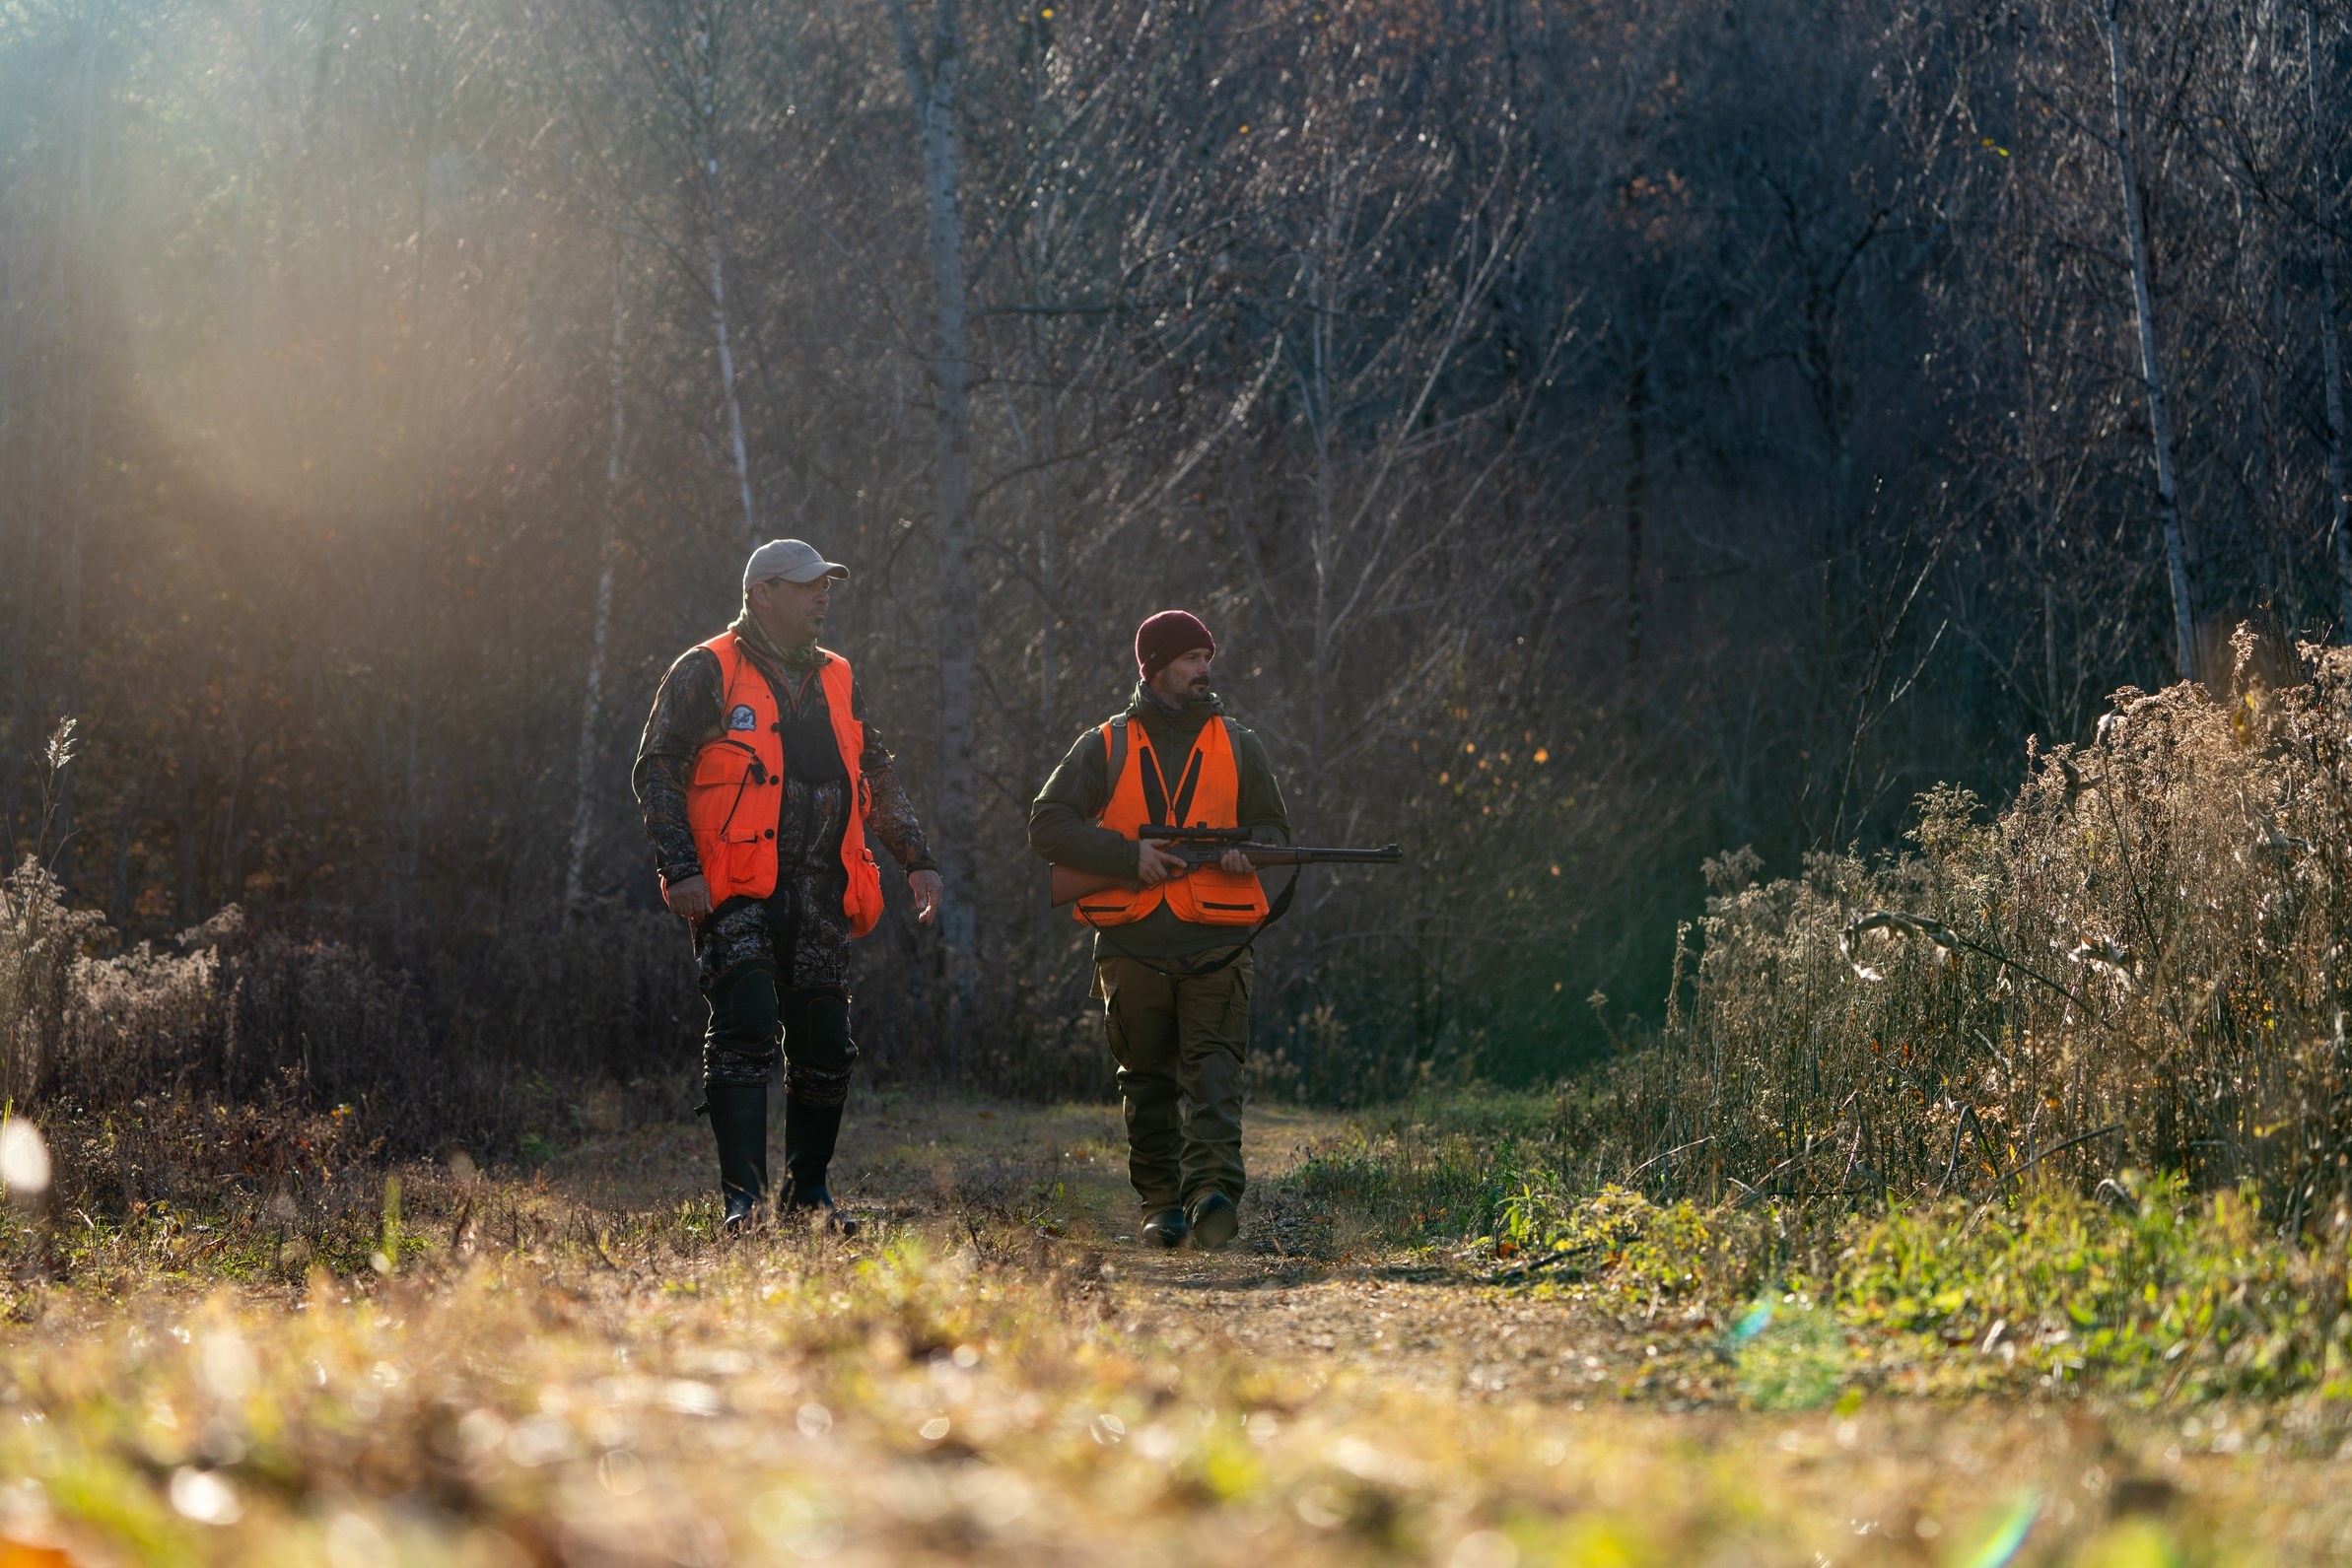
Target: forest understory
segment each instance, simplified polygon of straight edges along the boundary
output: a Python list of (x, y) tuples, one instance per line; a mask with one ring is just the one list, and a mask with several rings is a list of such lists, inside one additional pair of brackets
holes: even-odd
[[(1530, 1196), (1561, 1102), (1541, 1096), (1433, 1101), (1365, 1119), (1259, 1107), (1249, 1132), (1256, 1187), (1240, 1245), (1220, 1256), (1139, 1249), (1115, 1110), (881, 1093), (855, 1108), (838, 1184), (876, 1222), (852, 1242), (789, 1228), (716, 1242), (703, 1127), (679, 1122), (588, 1138), (529, 1170), (419, 1164), (352, 1183), (340, 1206), (262, 1201), (229, 1212), (150, 1204), (121, 1224), (16, 1209), (6, 1236), (10, 1329), (0, 1349), (0, 1562), (25, 1563), (1432, 1562), (1437, 1563), (2299, 1563), (2352, 1559), (2352, 1503), (2340, 1486), (2342, 1332), (2305, 1324), (2264, 1281), (2296, 1268), (2293, 1253), (2231, 1207), (2156, 1192), (2132, 1215), (2048, 1190), (1977, 1214), (1656, 1205), (1618, 1190), (1559, 1204)], [(2003, 1245), (1952, 1256), (1944, 1325), (1924, 1329), (1896, 1310), (1901, 1225), (1967, 1227)], [(2144, 1334), (2164, 1336), (2162, 1305), (2185, 1311), (2148, 1357), (2116, 1337), (2132, 1317), (2101, 1284), (2138, 1260)], [(2037, 1314), (1986, 1331), (2008, 1271), (2071, 1278)], [(2143, 1244), (2161, 1210), (2200, 1266), (2169, 1273)]]
[[(1141, 1251), (1115, 1107), (873, 1083), (854, 1107), (835, 1185), (874, 1221), (853, 1241), (793, 1228), (719, 1239), (709, 1137), (664, 1079), (536, 1084), (511, 1144), (423, 1141), (446, 1079), (380, 1017), (387, 987), (329, 948), (259, 944), (225, 916), (168, 952), (92, 956), (76, 943), (99, 930), (29, 868), (11, 884), (12, 1080), (35, 1091), (0, 1129), (6, 1331), (0, 1333), (0, 1562), (1194, 1562), (2178, 1564), (2352, 1562), (2352, 1215), (2340, 949), (2352, 877), (2352, 663), (2315, 649), (2309, 684), (2272, 688), (2243, 656), (2232, 692), (2119, 693), (2094, 744), (2037, 754), (2019, 793), (1994, 813), (1960, 789), (1923, 795), (1906, 855), (1813, 857), (1800, 877), (1764, 882), (1744, 854), (1712, 861), (1706, 916), (1682, 937), (1666, 1018), (1597, 1068), (1520, 1091), (1466, 1078), (1361, 1111), (1299, 1108), (1259, 1080), (1241, 1245), (1224, 1255)], [(327, 1103), (309, 1072), (334, 1059), (394, 1073), (382, 1102)]]

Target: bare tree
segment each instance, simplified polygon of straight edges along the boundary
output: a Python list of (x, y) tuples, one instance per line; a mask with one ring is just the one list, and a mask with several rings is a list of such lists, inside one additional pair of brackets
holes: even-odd
[(2320, 293), (2317, 311), (2320, 330), (2327, 438), (2327, 472), (2330, 504), (2328, 534), (2339, 590), (2338, 624), (2343, 636), (2352, 637), (2352, 476), (2347, 476), (2345, 412), (2343, 402), (2343, 367), (2337, 307), (2337, 281), (2334, 229), (2334, 176), (2318, 154), (2330, 145), (2320, 98), (2317, 48), (2317, 17), (2316, 5), (2306, 0), (2304, 43), (2305, 83), (2315, 154), (2312, 163), (2312, 187), (2315, 210), (2314, 239), (2319, 261)]
[(726, 291), (727, 212), (721, 181), (717, 145), (719, 112), (717, 17), (715, 4), (707, 4), (694, 13), (692, 39), (695, 91), (689, 109), (691, 134), (705, 206), (712, 318), (721, 387), (726, 412), (730, 451), (746, 535), (754, 546), (762, 540), (754, 504), (740, 402), (737, 393)]
[(611, 406), (604, 488), (604, 515), (598, 545), (589, 650), (584, 675), (578, 737), (574, 807), (563, 898), (564, 919), (568, 922), (584, 897), (585, 868), (594, 821), (602, 689), (610, 637), (612, 597), (619, 545), (624, 447), (626, 432), (625, 360), (627, 309), (628, 245), (625, 236), (616, 241), (612, 277), (611, 325), (606, 376)]
[[(1297, 325), (1279, 341), (1305, 448), (1300, 593), (1277, 581), (1291, 541), (1257, 537), (1245, 559), (1263, 599), (1296, 601), (1297, 690), (1303, 708), (1301, 803), (1310, 822), (1328, 805), (1323, 781), (1348, 765), (1371, 737), (1356, 715), (1338, 716), (1340, 662), (1366, 627), (1394, 613), (1409, 584), (1426, 585), (1483, 498), (1500, 452), (1480, 450), (1462, 438), (1500, 411), (1456, 409), (1442, 423), (1431, 418), (1443, 386), (1476, 334), (1479, 315), (1526, 237), (1513, 147), (1505, 147), (1400, 301), (1380, 297), (1389, 280), (1361, 271), (1363, 261), (1404, 241), (1390, 226), (1421, 204), (1395, 194), (1444, 177), (1445, 155), (1430, 151), (1400, 180), (1372, 147), (1335, 140), (1315, 178), (1300, 184), (1322, 194), (1295, 236)], [(1508, 550), (1488, 550), (1480, 573), (1461, 574), (1464, 613), (1483, 596), (1493, 579), (1519, 570), (1519, 560)], [(1561, 337), (1556, 330), (1531, 375), (1550, 376)], [(1363, 697), (1374, 708), (1393, 701), (1394, 692), (1376, 687)], [(1422, 642), (1443, 648), (1451, 627)], [(1396, 672), (1415, 680), (1419, 667), (1408, 663)]]
[(2115, 157), (2123, 207), (2124, 229), (2156, 475), (2163, 546), (2173, 597), (2175, 653), (2181, 677), (2193, 680), (2198, 676), (2194, 605), (2176, 469), (2177, 457), (2153, 290), (2144, 198), (2140, 183), (2134, 130), (2127, 81), (2133, 74), (2120, 19), (2120, 0), (2106, 0), (2103, 18), (2112, 90)]
[(918, 38), (908, 0), (888, 0), (900, 60), (922, 138), (928, 257), (934, 320), (930, 361), (934, 399), (934, 510), (938, 543), (937, 638), (938, 815), (945, 888), (940, 923), (956, 1016), (951, 1020), (949, 1073), (960, 1077), (959, 1044), (979, 1023), (978, 954), (974, 903), (977, 876), (974, 662), (978, 654), (976, 601), (971, 563), (972, 426), (969, 399), (969, 351), (957, 118), (963, 45), (958, 0), (933, 0), (929, 51)]

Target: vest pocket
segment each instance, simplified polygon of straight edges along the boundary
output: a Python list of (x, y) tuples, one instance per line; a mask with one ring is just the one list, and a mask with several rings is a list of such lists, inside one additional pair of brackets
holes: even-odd
[(722, 738), (706, 745), (696, 759), (688, 792), (688, 818), (716, 897), (721, 899), (773, 884), (774, 848), (772, 839), (774, 788), (766, 786), (767, 770), (750, 744)]
[(1217, 926), (1247, 926), (1262, 920), (1270, 910), (1262, 885), (1256, 875), (1238, 876), (1214, 867), (1201, 867), (1169, 884), (1168, 901), (1171, 910), (1186, 922)]
[(844, 897), (844, 910), (850, 920), (852, 937), (865, 936), (877, 924), (885, 908), (878, 864), (869, 848), (864, 844), (862, 823), (854, 816), (844, 832), (857, 835), (858, 841), (854, 855), (845, 853), (844, 863), (849, 875)]
[(727, 863), (729, 884), (738, 891), (773, 885), (776, 862), (776, 853), (773, 842), (755, 834), (746, 838), (737, 830), (729, 828), (722, 848)]
[(690, 782), (693, 787), (712, 787), (742, 783), (752, 772), (758, 757), (752, 747), (743, 742), (722, 739), (707, 744), (697, 755)]

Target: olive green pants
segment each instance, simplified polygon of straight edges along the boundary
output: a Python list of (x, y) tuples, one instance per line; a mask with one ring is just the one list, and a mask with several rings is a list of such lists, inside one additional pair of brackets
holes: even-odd
[[(1118, 1082), (1129, 1140), (1131, 1181), (1146, 1212), (1192, 1202), (1213, 1190), (1238, 1202), (1246, 1186), (1241, 1140), (1245, 1062), (1253, 977), (1248, 954), (1208, 976), (1187, 976), (1175, 960), (1147, 962), (1115, 956), (1096, 960), (1097, 992), (1104, 1000), (1108, 1041), (1119, 1065)], [(1192, 964), (1203, 967), (1219, 954), (1192, 955)]]

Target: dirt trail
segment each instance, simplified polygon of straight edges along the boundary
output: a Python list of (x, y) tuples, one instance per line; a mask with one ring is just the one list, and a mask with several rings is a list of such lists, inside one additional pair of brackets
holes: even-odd
[[(1014, 1126), (986, 1122), (938, 1140), (938, 1158), (950, 1167), (981, 1172), (983, 1180), (1024, 1164), (1062, 1184), (1061, 1210), (1079, 1216), (1068, 1229), (1070, 1242), (1103, 1248), (1103, 1263), (1127, 1290), (1127, 1327), (1144, 1331), (1179, 1353), (1207, 1341), (1222, 1341), (1253, 1357), (1367, 1376), (1445, 1393), (1560, 1392), (1567, 1366), (1575, 1387), (1613, 1374), (1575, 1362), (1576, 1338), (1563, 1314), (1489, 1289), (1396, 1279), (1378, 1261), (1321, 1261), (1302, 1259), (1279, 1248), (1261, 1213), (1246, 1201), (1244, 1230), (1235, 1247), (1222, 1253), (1145, 1251), (1136, 1241), (1140, 1213), (1126, 1176), (1123, 1133), (1115, 1110), (1064, 1109), (994, 1114)], [(1255, 1183), (1276, 1181), (1343, 1126), (1330, 1113), (1260, 1109), (1245, 1123), (1245, 1158)], [(1008, 1156), (1008, 1148), (1063, 1152), (1058, 1163)]]
[[(2184, 1446), (2180, 1420), (2068, 1402), (1874, 1398), (1858, 1413), (1766, 1414), (1743, 1409), (1704, 1372), (1677, 1379), (1673, 1359), (1717, 1330), (1623, 1323), (1574, 1303), (1417, 1269), (1371, 1249), (1308, 1259), (1280, 1247), (1262, 1208), (1246, 1203), (1242, 1239), (1225, 1254), (1146, 1252), (1136, 1243), (1139, 1215), (1126, 1178), (1124, 1136), (1115, 1107), (1022, 1107), (913, 1095), (871, 1094), (853, 1109), (836, 1168), (836, 1192), (883, 1219), (925, 1220), (957, 1201), (1037, 1220), (1053, 1264), (1095, 1272), (1118, 1289), (1123, 1326), (1177, 1354), (1220, 1344), (1294, 1384), (1379, 1398), (1384, 1389), (1514, 1407), (1550, 1424), (1607, 1417), (1632, 1440), (1705, 1464), (1716, 1453), (1765, 1466), (1800, 1494), (1850, 1501), (1854, 1534), (1894, 1529), (1926, 1547), (1934, 1510), (1963, 1514), (1994, 1496), (2038, 1494), (2052, 1474), (2078, 1478), (2084, 1494), (2049, 1493), (2052, 1520), (2100, 1519), (2119, 1507), (2185, 1507), (2251, 1524), (2301, 1561), (2352, 1561), (2352, 1501), (2332, 1463)], [(606, 1139), (562, 1162), (555, 1183), (568, 1198), (609, 1209), (667, 1208), (702, 1194), (712, 1178), (708, 1132), (699, 1123)], [(1342, 1119), (1323, 1113), (1254, 1109), (1245, 1145), (1253, 1182), (1272, 1183), (1344, 1128)], [(1647, 1375), (1643, 1397), (1627, 1404), (1621, 1393)]]
[[(1248, 1355), (1470, 1397), (1580, 1400), (1637, 1371), (1643, 1350), (1553, 1304), (1478, 1285), (1406, 1278), (1377, 1257), (1336, 1261), (1303, 1259), (1279, 1249), (1262, 1215), (1248, 1202), (1240, 1242), (1222, 1254), (1145, 1251), (1137, 1242), (1140, 1215), (1126, 1175), (1124, 1131), (1115, 1106), (1023, 1107), (886, 1093), (865, 1097), (846, 1122), (833, 1185), (846, 1201), (888, 1217), (920, 1219), (952, 1197), (1052, 1219), (1063, 1247), (1123, 1288), (1127, 1324), (1180, 1352), (1205, 1342), (1224, 1341)], [(665, 1207), (699, 1194), (712, 1178), (708, 1133), (697, 1124), (597, 1143), (566, 1162), (561, 1184), (570, 1194), (608, 1209)], [(1245, 1156), (1254, 1183), (1276, 1181), (1344, 1127), (1335, 1114), (1287, 1109), (1253, 1109), (1245, 1125)]]
[[(1250, 1214), (1237, 1246), (1221, 1254), (1146, 1252), (1134, 1246), (1133, 1195), (1116, 1161), (1089, 1168), (1089, 1187), (1099, 1180), (1106, 1234), (1122, 1249), (1114, 1265), (1131, 1290), (1130, 1323), (1181, 1352), (1203, 1341), (1219, 1341), (1254, 1357), (1322, 1369), (1325, 1376), (1356, 1375), (1447, 1395), (1579, 1400), (1586, 1393), (1632, 1370), (1634, 1361), (1558, 1305), (1478, 1285), (1401, 1276), (1414, 1271), (1374, 1258), (1317, 1262), (1280, 1249), (1260, 1214)], [(1277, 1180), (1343, 1125), (1329, 1113), (1258, 1112), (1246, 1126), (1245, 1155), (1254, 1181)]]

